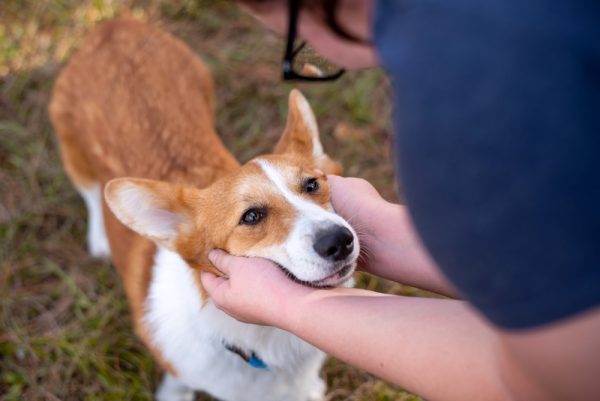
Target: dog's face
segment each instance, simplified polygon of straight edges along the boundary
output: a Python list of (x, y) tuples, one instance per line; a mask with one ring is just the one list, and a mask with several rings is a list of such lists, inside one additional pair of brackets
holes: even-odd
[(358, 237), (350, 225), (333, 211), (330, 201), (331, 196), (326, 173), (339, 173), (339, 167), (323, 151), (319, 138), (315, 118), (306, 100), (298, 91), (292, 91), (287, 126), (273, 154), (253, 159), (239, 169), (202, 190), (149, 180), (133, 179), (117, 179), (108, 183), (105, 191), (107, 203), (120, 221), (137, 232), (178, 253), (193, 267), (212, 269), (206, 255), (210, 249), (219, 248), (238, 256), (257, 256), (273, 260), (294, 279), (304, 284), (319, 287), (340, 285), (353, 275), (359, 251)]
[(246, 164), (237, 176), (233, 185), (234, 191), (228, 191), (224, 200), (229, 216), (222, 216), (227, 228), (222, 248), (236, 255), (264, 257), (277, 263), (295, 279), (305, 284), (316, 286), (330, 286), (339, 284), (349, 278), (353, 272), (359, 251), (358, 239), (354, 231), (346, 221), (334, 213), (330, 203), (331, 194), (325, 173), (316, 167), (292, 156), (282, 155), (257, 158)]

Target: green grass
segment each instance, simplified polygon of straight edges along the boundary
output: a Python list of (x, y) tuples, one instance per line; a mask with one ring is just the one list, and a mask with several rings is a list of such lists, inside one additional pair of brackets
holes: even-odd
[[(202, 56), (213, 71), (217, 89), (217, 128), (229, 149), (242, 161), (269, 150), (283, 129), (290, 85), (281, 83), (279, 73), (282, 42), (227, 1), (147, 0), (141, 1), (93, 0), (4, 0), (0, 10), (0, 400), (149, 400), (162, 374), (139, 340), (134, 336), (121, 283), (112, 265), (88, 258), (85, 243), (86, 220), (83, 205), (63, 172), (46, 110), (53, 82), (61, 66), (80, 42), (83, 34), (101, 20), (126, 13), (147, 19), (180, 37)], [(345, 166), (346, 174), (368, 178), (388, 199), (396, 199), (389, 156), (390, 132), (389, 86), (382, 72), (376, 71), (347, 73), (339, 82), (322, 85), (299, 85), (315, 109), (326, 149)], [(418, 399), (366, 373), (330, 358), (323, 371), (329, 385), (328, 401), (354, 400), (381, 401)], [(358, 280), (361, 287), (397, 293), (413, 293), (411, 289), (362, 275)]]

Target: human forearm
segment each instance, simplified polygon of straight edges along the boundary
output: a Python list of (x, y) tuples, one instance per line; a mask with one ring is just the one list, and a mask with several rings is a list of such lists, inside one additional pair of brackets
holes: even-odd
[(250, 323), (276, 326), (290, 331), (339, 358), (369, 371), (431, 400), (482, 400), (511, 399), (520, 401), (581, 400), (597, 400), (600, 393), (597, 383), (597, 373), (600, 368), (599, 350), (600, 308), (556, 324), (518, 332), (508, 332), (493, 327), (482, 320), (462, 301), (442, 299), (411, 298), (380, 294), (363, 290), (338, 288), (329, 290), (308, 288), (293, 282), (273, 263), (263, 259), (234, 257), (221, 252), (211, 252), (211, 262), (225, 273), (226, 277), (219, 277), (207, 272), (202, 274), (202, 283), (216, 305), (239, 320)]
[(283, 327), (325, 351), (351, 364), (362, 368), (431, 400), (485, 399), (492, 400), (507, 398), (498, 377), (496, 356), (497, 348), (497, 336), (460, 301), (401, 297), (378, 294), (355, 289), (316, 290), (298, 302), (290, 299)]

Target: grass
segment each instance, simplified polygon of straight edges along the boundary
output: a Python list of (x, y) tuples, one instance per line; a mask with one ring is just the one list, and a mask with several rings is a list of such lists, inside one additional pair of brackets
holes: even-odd
[[(285, 121), (287, 95), (292, 85), (280, 83), (279, 68), (282, 42), (227, 1), (149, 0), (142, 1), (92, 0), (5, 0), (0, 11), (0, 400), (149, 400), (161, 374), (142, 344), (133, 334), (122, 286), (112, 265), (88, 257), (85, 248), (85, 209), (63, 172), (46, 110), (53, 82), (61, 66), (80, 42), (84, 33), (99, 21), (127, 13), (146, 19), (173, 33), (191, 46), (211, 67), (216, 82), (218, 105), (217, 128), (229, 149), (242, 161), (268, 151), (281, 132)], [(322, 85), (299, 85), (316, 111), (326, 149), (345, 165), (347, 174), (369, 179), (388, 199), (396, 199), (389, 155), (390, 131), (389, 122), (390, 106), (388, 81), (379, 70), (346, 74), (339, 82)], [(361, 371), (330, 358), (323, 371), (329, 385), (327, 400), (331, 401), (354, 400), (378, 401), (419, 399)], [(412, 289), (388, 283), (366, 275), (359, 278), (359, 285), (366, 288), (397, 293), (413, 293)]]

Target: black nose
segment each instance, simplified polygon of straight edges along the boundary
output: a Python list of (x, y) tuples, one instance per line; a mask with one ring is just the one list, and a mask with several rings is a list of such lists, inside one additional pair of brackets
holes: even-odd
[(353, 250), (353, 234), (346, 228), (342, 226), (335, 226), (320, 231), (317, 233), (313, 247), (316, 252), (322, 257), (328, 260), (335, 261), (339, 261), (345, 259)]

